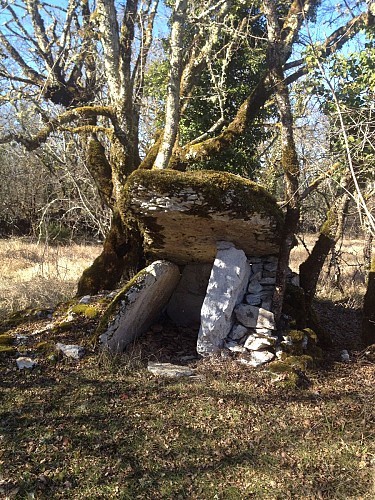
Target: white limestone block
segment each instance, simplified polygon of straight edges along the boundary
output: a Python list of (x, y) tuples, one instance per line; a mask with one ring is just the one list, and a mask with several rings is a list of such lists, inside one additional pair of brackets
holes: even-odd
[(235, 315), (238, 321), (245, 326), (251, 328), (265, 328), (275, 330), (276, 328), (274, 317), (273, 313), (262, 308), (246, 304), (241, 304), (236, 307), (235, 311)]
[(275, 358), (274, 354), (266, 350), (262, 351), (253, 351), (248, 355), (245, 357), (239, 359), (238, 361), (243, 364), (248, 365), (252, 367), (258, 367), (271, 361)]
[(244, 252), (232, 246), (225, 248), (221, 245), (222, 249), (218, 250), (211, 272), (206, 294), (201, 311), (201, 324), (198, 336), (197, 345), (197, 351), (201, 356), (206, 356), (216, 352), (223, 347), (223, 342), (229, 333), (232, 327), (233, 321), (232, 317), (235, 306), (242, 301), (247, 287), (250, 273), (250, 267)]

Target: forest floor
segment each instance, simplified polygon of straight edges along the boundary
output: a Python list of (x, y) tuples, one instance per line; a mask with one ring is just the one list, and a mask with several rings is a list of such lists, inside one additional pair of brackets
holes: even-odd
[[(18, 345), (0, 353), (0, 498), (73, 499), (278, 499), (374, 499), (375, 492), (375, 347), (363, 349), (359, 343), (361, 282), (349, 276), (345, 287), (356, 286), (345, 295), (322, 282), (319, 299), (315, 306), (324, 325), (332, 335), (334, 346), (322, 362), (305, 373), (312, 384), (306, 389), (278, 385), (266, 368), (250, 369), (230, 359), (192, 360), (197, 377), (185, 379), (159, 379), (146, 370), (147, 360), (174, 361), (193, 352), (196, 332), (167, 325), (155, 325), (154, 331), (124, 354), (113, 357), (96, 349), (91, 337), (101, 315), (68, 315), (73, 302), (65, 303), (56, 308), (47, 303), (22, 315), (3, 313), (0, 335), (17, 337)], [(87, 354), (79, 361), (56, 356), (53, 350), (56, 342), (84, 345)], [(18, 370), (15, 359), (20, 355), (34, 355), (38, 365), (32, 370)], [(344, 348), (350, 352), (350, 363), (341, 362), (340, 353)], [(97, 309), (106, 307), (107, 297), (97, 297)]]

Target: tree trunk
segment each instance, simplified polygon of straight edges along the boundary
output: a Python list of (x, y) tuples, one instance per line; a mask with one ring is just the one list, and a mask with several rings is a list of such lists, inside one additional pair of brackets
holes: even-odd
[(95, 260), (91, 266), (84, 271), (79, 281), (77, 291), (78, 296), (94, 294), (101, 290), (113, 290), (121, 279), (128, 279), (139, 271), (145, 264), (142, 245), (142, 237), (137, 227), (129, 222), (129, 226), (125, 226), (118, 211), (114, 211), (110, 230), (104, 242), (102, 252)]
[(373, 234), (370, 227), (367, 227), (367, 229), (363, 251), (364, 264), (366, 272), (370, 270), (371, 267), (372, 255)]
[(267, 20), (269, 46), (268, 53), (268, 63), (270, 70), (270, 80), (273, 84), (275, 99), (280, 117), (281, 131), (281, 162), (284, 174), (285, 188), (285, 197), (287, 201), (287, 209), (281, 245), (280, 245), (278, 266), (276, 274), (276, 283), (272, 303), (272, 308), (278, 328), (281, 328), (281, 318), (286, 288), (286, 280), (290, 255), (298, 225), (300, 212), (299, 195), (299, 163), (294, 139), (293, 114), (288, 87), (284, 76), (283, 67), (288, 51), (287, 44), (282, 39), (276, 3), (272, 0), (264, 0), (263, 5)]
[(319, 237), (315, 244), (311, 253), (306, 260), (299, 266), (300, 281), (300, 285), (303, 289), (305, 294), (306, 306), (307, 311), (310, 310), (316, 291), (318, 280), (325, 261), (329, 253), (334, 247), (337, 241), (342, 237), (345, 217), (350, 199), (350, 195), (348, 191), (344, 191), (335, 204), (328, 211), (326, 220), (321, 229)]
[(375, 344), (375, 257), (373, 257), (371, 266), (368, 278), (367, 290), (364, 299), (363, 311), (362, 334), (362, 339), (363, 343), (367, 346)]
[(175, 7), (172, 19), (171, 42), (171, 52), (169, 81), (167, 94), (165, 124), (162, 143), (160, 149), (156, 158), (154, 168), (163, 169), (167, 168), (172, 154), (173, 147), (175, 143), (179, 126), (180, 110), (180, 86), (182, 67), (183, 51), (183, 26), (186, 20), (187, 0), (176, 0)]

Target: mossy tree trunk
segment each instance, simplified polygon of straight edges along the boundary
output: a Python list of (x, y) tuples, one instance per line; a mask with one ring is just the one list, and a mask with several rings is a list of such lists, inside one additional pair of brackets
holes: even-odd
[(280, 117), (281, 127), (281, 162), (284, 174), (284, 179), (286, 206), (286, 214), (282, 238), (279, 253), (279, 258), (276, 279), (275, 291), (273, 296), (272, 307), (277, 324), (280, 328), (282, 311), (286, 289), (286, 280), (291, 249), (293, 245), (300, 215), (299, 196), (299, 163), (294, 138), (293, 115), (289, 92), (283, 69), (285, 59), (290, 50), (290, 46), (285, 43), (285, 35), (281, 31), (276, 3), (272, 0), (264, 0), (263, 5), (267, 20), (269, 45), (268, 54), (268, 65), (270, 69), (270, 81), (274, 90), (275, 98)]
[[(98, 188), (102, 201), (112, 209), (114, 214), (110, 231), (104, 244), (103, 253), (95, 262), (91, 270), (86, 271), (80, 282), (79, 293), (92, 293), (100, 287), (108, 288), (142, 258), (139, 233), (119, 216), (121, 212), (118, 201), (128, 175), (140, 166), (139, 149), (139, 114), (142, 109), (145, 73), (152, 44), (154, 21), (159, 2), (128, 0), (119, 4), (113, 0), (82, 1), (72, 2), (67, 12), (66, 20), (57, 16), (56, 25), (50, 30), (45, 29), (40, 0), (27, 3), (28, 8), (19, 14), (14, 12), (11, 3), (4, 8), (10, 20), (1, 27), (1, 49), (12, 62), (4, 75), (5, 80), (25, 83), (34, 89), (29, 96), (37, 94), (69, 110), (53, 119), (41, 111), (45, 127), (33, 137), (11, 132), (0, 138), (0, 143), (16, 141), (31, 150), (40, 146), (57, 130), (68, 130), (73, 134), (90, 133), (88, 166)], [(314, 0), (280, 2), (264, 0), (263, 5), (267, 20), (269, 55), (251, 93), (246, 97), (233, 118), (227, 124), (225, 119), (217, 122), (220, 126), (212, 128), (187, 144), (179, 144), (178, 132), (168, 167), (183, 170), (193, 163), (203, 161), (223, 152), (252, 126), (260, 110), (276, 90), (283, 131), (283, 164), (286, 182), (287, 207), (285, 243), (280, 252), (279, 295), (275, 300), (280, 313), (288, 258), (299, 215), (297, 194), (298, 190), (298, 165), (293, 138), (291, 110), (283, 107), (282, 100), (288, 101), (287, 85), (300, 78), (308, 70), (301, 60), (288, 63), (302, 24), (319, 3)], [(187, 5), (188, 12), (184, 37), (184, 51), (182, 74), (174, 105), (182, 104), (181, 109), (188, 107), (195, 84), (200, 80), (209, 60), (223, 58), (230, 43), (223, 31), (227, 18), (231, 27), (236, 16), (228, 15), (233, 7), (232, 2), (225, 0), (209, 7), (180, 0), (174, 6)], [(364, 13), (332, 33), (322, 45), (321, 57), (326, 57), (339, 48), (362, 26), (368, 15)], [(168, 124), (164, 123), (158, 138), (143, 160), (141, 167), (152, 169)], [(260, 18), (248, 9), (249, 19), (234, 30), (239, 38), (246, 37), (252, 25), (258, 33)], [(23, 47), (35, 49), (35, 65), (30, 68), (16, 48), (22, 43)], [(31, 35), (19, 29), (27, 12)], [(190, 40), (190, 28), (193, 35), (199, 19), (209, 18)], [(263, 52), (254, 46), (256, 59)], [(295, 70), (285, 78), (282, 70)], [(84, 119), (92, 117), (94, 121), (89, 126)], [(126, 261), (125, 248), (131, 257)], [(172, 147), (174, 134), (168, 141)], [(189, 18), (190, 7), (194, 16)], [(114, 276), (109, 279), (110, 269)], [(55, 37), (57, 31), (62, 37)], [(72, 54), (79, 47), (80, 51)]]
[(95, 260), (91, 266), (84, 271), (79, 281), (77, 289), (77, 295), (94, 294), (101, 290), (112, 290), (122, 279), (127, 279), (139, 271), (145, 262), (141, 235), (136, 225), (130, 220), (126, 220), (119, 205), (126, 180), (128, 175), (137, 168), (140, 162), (138, 155), (134, 150), (126, 147), (117, 137), (113, 139), (108, 160), (104, 147), (93, 134), (88, 149), (88, 161), (89, 169), (94, 175), (101, 198), (112, 210), (111, 226), (103, 244), (102, 252)]
[(84, 271), (79, 281), (77, 291), (78, 296), (94, 294), (101, 290), (113, 290), (122, 278), (128, 279), (142, 268), (145, 263), (142, 244), (142, 239), (137, 227), (129, 221), (128, 225), (125, 225), (119, 213), (115, 211), (112, 218), (111, 227), (107, 236), (104, 242), (102, 252), (95, 260), (91, 266)]
[(362, 337), (363, 343), (367, 346), (375, 344), (375, 257), (373, 257), (369, 274), (367, 288), (366, 293), (364, 298), (363, 311), (362, 333)]
[(350, 194), (346, 191), (341, 195), (333, 206), (328, 211), (326, 220), (321, 229), (319, 237), (307, 259), (301, 264), (299, 269), (300, 279), (300, 286), (304, 289), (307, 307), (310, 308), (315, 295), (318, 281), (325, 261), (329, 253), (335, 246), (338, 240), (342, 237), (344, 228), (344, 221), (346, 217), (347, 210), (350, 199)]

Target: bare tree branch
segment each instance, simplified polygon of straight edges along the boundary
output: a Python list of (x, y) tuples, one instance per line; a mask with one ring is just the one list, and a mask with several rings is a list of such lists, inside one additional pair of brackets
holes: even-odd
[[(32, 137), (27, 137), (23, 134), (19, 134), (14, 132), (9, 133), (2, 137), (0, 137), (0, 145), (14, 141), (24, 146), (27, 150), (32, 151), (36, 149), (44, 143), (51, 134), (59, 130), (63, 129), (66, 124), (78, 119), (79, 121), (83, 118), (91, 118), (99, 116), (103, 116), (110, 119), (116, 124), (116, 120), (112, 108), (108, 106), (95, 106), (91, 107), (84, 107), (71, 110), (64, 113), (47, 123), (45, 127)], [(99, 131), (107, 132), (111, 130), (103, 127), (96, 128), (98, 127), (88, 125), (87, 127), (81, 127), (74, 129), (77, 131), (87, 131), (94, 132)]]

